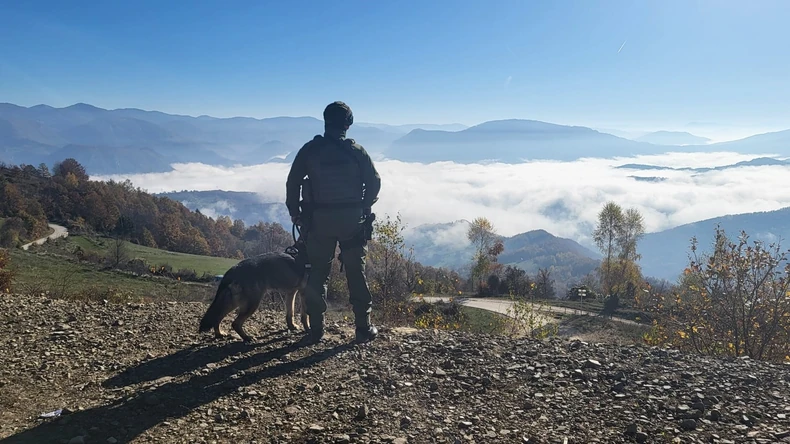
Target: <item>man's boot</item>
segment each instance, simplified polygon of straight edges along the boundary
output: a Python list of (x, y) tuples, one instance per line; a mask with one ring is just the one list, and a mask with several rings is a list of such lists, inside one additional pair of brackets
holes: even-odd
[(377, 336), (378, 332), (377, 328), (370, 323), (370, 314), (365, 314), (356, 317), (356, 328), (355, 332), (356, 334), (355, 343), (362, 343), (374, 340)]
[(311, 316), (309, 321), (310, 325), (310, 330), (308, 338), (308, 342), (311, 344), (315, 344), (321, 341), (324, 335), (324, 315), (319, 315), (315, 316)]

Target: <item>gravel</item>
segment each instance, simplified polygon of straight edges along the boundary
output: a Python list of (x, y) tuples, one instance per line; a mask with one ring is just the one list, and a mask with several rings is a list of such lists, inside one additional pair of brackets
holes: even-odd
[[(84, 303), (17, 295), (0, 296), (0, 443), (113, 443), (117, 442), (206, 443), (235, 442), (276, 443), (583, 443), (594, 442), (765, 443), (790, 442), (790, 366), (763, 363), (748, 359), (721, 359), (683, 354), (670, 349), (590, 343), (553, 338), (543, 341), (430, 330), (383, 328), (376, 342), (352, 345), (353, 324), (330, 321), (324, 344), (297, 348), (301, 333), (287, 333), (281, 312), (259, 311), (247, 324), (258, 340), (248, 346), (234, 337), (220, 341), (195, 333), (206, 304), (164, 302), (137, 304)], [(44, 419), (39, 416), (63, 408), (62, 415)]]

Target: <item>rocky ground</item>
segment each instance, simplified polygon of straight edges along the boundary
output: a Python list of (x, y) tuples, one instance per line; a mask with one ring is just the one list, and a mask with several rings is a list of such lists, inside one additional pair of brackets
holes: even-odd
[[(300, 335), (283, 332), (284, 316), (278, 312), (258, 312), (247, 327), (258, 338), (253, 345), (244, 345), (235, 337), (217, 342), (195, 332), (206, 305), (200, 303), (90, 304), (15, 295), (0, 295), (0, 443), (228, 442), (445, 443), (720, 442), (790, 442), (790, 365), (769, 365), (746, 359), (724, 360), (685, 355), (668, 350), (559, 340), (538, 341), (442, 332), (385, 329), (377, 342), (350, 346), (351, 328), (346, 321), (331, 326), (326, 344), (295, 348)], [(53, 419), (38, 416), (59, 409), (63, 412)]]

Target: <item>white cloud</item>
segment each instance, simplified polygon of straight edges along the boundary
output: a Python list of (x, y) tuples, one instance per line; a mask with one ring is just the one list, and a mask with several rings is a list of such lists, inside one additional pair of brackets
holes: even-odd
[[(672, 154), (614, 159), (586, 159), (570, 162), (532, 162), (517, 164), (458, 164), (450, 162), (427, 164), (381, 161), (376, 164), (382, 178), (382, 190), (374, 211), (382, 215), (400, 212), (403, 220), (411, 227), (426, 223), (444, 223), (461, 219), (472, 220), (480, 215), (488, 217), (502, 235), (511, 235), (533, 229), (544, 229), (554, 234), (587, 243), (598, 212), (606, 201), (613, 200), (625, 207), (636, 206), (643, 214), (649, 232), (722, 215), (758, 211), (768, 211), (790, 206), (790, 190), (785, 183), (790, 167), (771, 166), (731, 169), (701, 173), (688, 171), (654, 170), (638, 171), (612, 168), (627, 163), (639, 163), (679, 167), (708, 167), (726, 165), (760, 156), (747, 156), (734, 153), (670, 153)], [(209, 190), (252, 191), (260, 193), (265, 202), (283, 202), (289, 164), (272, 163), (253, 166), (228, 168), (196, 164), (176, 164), (173, 172), (105, 177), (120, 180), (128, 178), (136, 185), (153, 192), (188, 190)], [(643, 182), (632, 179), (630, 175), (667, 177), (664, 182)]]

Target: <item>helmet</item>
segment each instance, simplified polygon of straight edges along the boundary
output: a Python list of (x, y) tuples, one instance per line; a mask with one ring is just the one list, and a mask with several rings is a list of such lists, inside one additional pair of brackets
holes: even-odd
[(349, 106), (341, 101), (335, 101), (326, 107), (323, 113), (324, 122), (326, 127), (341, 128), (350, 127), (353, 123), (353, 114)]

